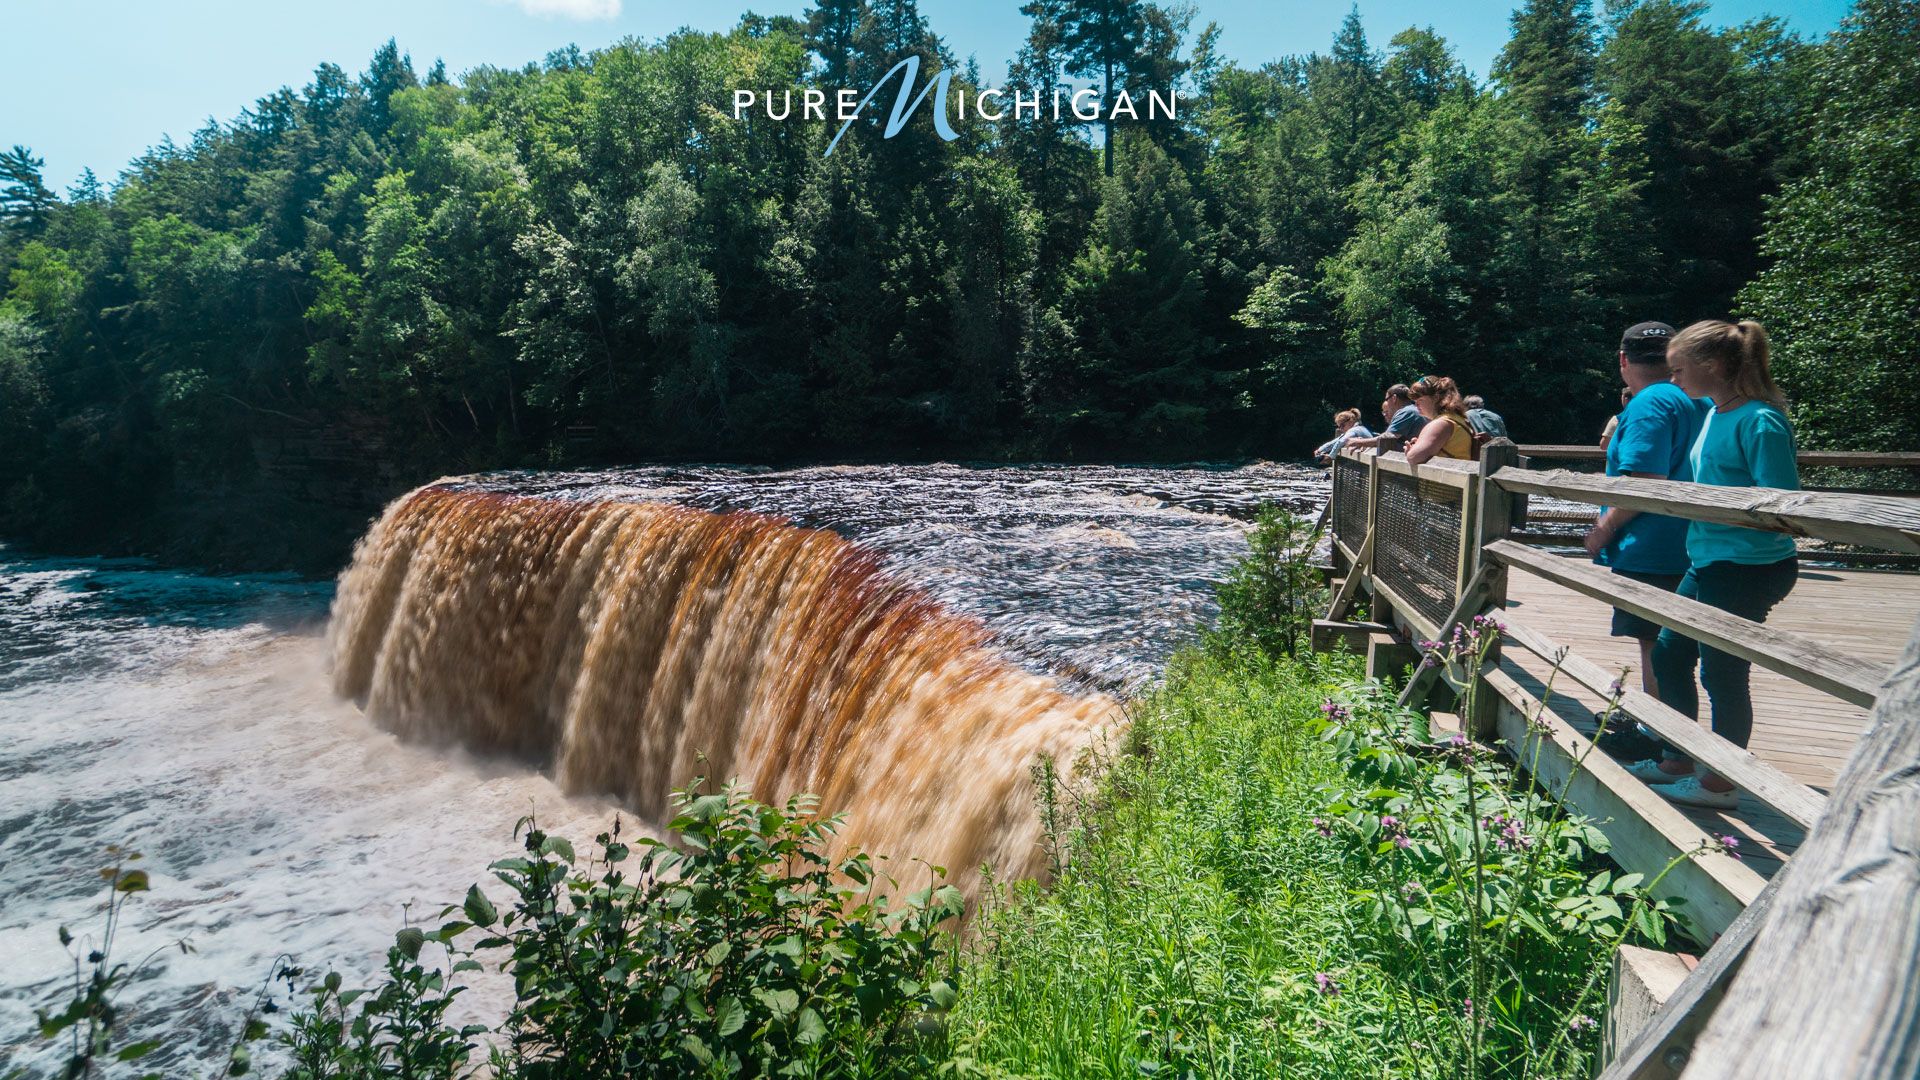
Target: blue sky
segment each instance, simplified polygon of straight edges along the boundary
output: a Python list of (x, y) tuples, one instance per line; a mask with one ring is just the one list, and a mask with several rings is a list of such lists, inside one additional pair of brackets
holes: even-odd
[[(331, 60), (356, 73), (385, 39), (394, 36), (422, 71), (440, 56), (454, 73), (482, 64), (517, 66), (571, 42), (592, 49), (630, 35), (653, 39), (680, 27), (725, 30), (747, 6), (765, 13), (800, 13), (807, 0), (728, 0), (694, 3), (659, 0), (329, 0), (325, 3), (239, 2), (231, 0), (13, 0), (0, 46), (0, 145), (26, 144), (46, 160), (48, 182), (63, 190), (87, 165), (109, 180), (133, 157), (168, 134), (182, 141), (210, 117), (224, 121), (280, 85), (303, 86), (318, 63)], [(1199, 0), (1197, 24), (1220, 22), (1226, 55), (1250, 67), (1285, 54), (1325, 50), (1348, 7), (1348, 0)], [(1407, 25), (1431, 25), (1448, 39), (1469, 68), (1483, 76), (1505, 38), (1510, 6), (1505, 3), (1435, 3), (1416, 0), (1362, 0), (1360, 11), (1376, 47)], [(1018, 48), (1026, 29), (1018, 0), (921, 0), (921, 10), (958, 56), (976, 55), (986, 75), (997, 78)], [(1724, 26), (1772, 12), (1806, 36), (1824, 35), (1847, 13), (1847, 0), (1717, 0), (1709, 19)]]

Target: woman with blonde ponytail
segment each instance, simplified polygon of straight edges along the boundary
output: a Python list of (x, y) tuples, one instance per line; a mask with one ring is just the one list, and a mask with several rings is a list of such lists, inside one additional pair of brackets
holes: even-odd
[[(1673, 381), (1691, 397), (1709, 399), (1711, 406), (1689, 455), (1694, 483), (1798, 490), (1795, 440), (1781, 394), (1770, 373), (1767, 335), (1760, 323), (1711, 320), (1690, 325), (1671, 340), (1666, 354)], [(1796, 544), (1784, 534), (1692, 520), (1687, 533), (1688, 568), (1678, 594), (1760, 623), (1797, 583)], [(1753, 720), (1748, 661), (1700, 644), (1669, 629), (1660, 632), (1651, 659), (1659, 698), (1688, 717), (1698, 717), (1695, 666), (1711, 701), (1713, 731), (1738, 746), (1748, 746)], [(1696, 768), (1691, 760), (1668, 747), (1660, 761), (1639, 762), (1628, 769), (1675, 802), (1729, 810), (1739, 803), (1732, 783)]]

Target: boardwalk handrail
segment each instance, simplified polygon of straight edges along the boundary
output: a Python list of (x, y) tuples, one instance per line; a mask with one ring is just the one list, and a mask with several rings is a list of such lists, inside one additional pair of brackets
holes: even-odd
[(1791, 1077), (1815, 1080), (1913, 1076), (1920, 1061), (1920, 923), (1913, 918), (1914, 895), (1920, 884), (1920, 625), (1916, 628), (1870, 723), (1835, 784), (1832, 800), (1794, 858), (1684, 982), (1651, 1025), (1603, 1075), (1600, 1080), (1650, 1080), (1685, 1075), (1710, 1080), (1738, 1077)]
[(1880, 668), (1802, 638), (1734, 615), (1723, 610), (1612, 573), (1587, 562), (1551, 554), (1508, 540), (1487, 544), (1483, 550), (1491, 558), (1605, 602), (1697, 640), (1703, 644), (1750, 661), (1856, 705), (1872, 708), (1885, 673)]
[(1697, 723), (1642, 690), (1629, 686), (1591, 661), (1572, 652), (1526, 624), (1508, 618), (1501, 635), (1557, 667), (1559, 671), (1605, 699), (1618, 692), (1621, 712), (1709, 769), (1743, 789), (1802, 829), (1809, 829), (1827, 805), (1826, 796), (1789, 777), (1754, 754), (1708, 732)]
[(1607, 477), (1568, 471), (1504, 468), (1491, 479), (1507, 492), (1541, 495), (1713, 523), (1733, 525), (1900, 552), (1920, 553), (1920, 498), (1729, 487), (1631, 477)]
[[(1800, 467), (1837, 468), (1889, 468), (1920, 469), (1920, 452), (1800, 451), (1796, 456)], [(1518, 447), (1519, 453), (1530, 458), (1551, 460), (1594, 461), (1604, 460), (1607, 452), (1596, 445), (1526, 444)]]
[[(1516, 467), (1517, 447), (1498, 439), (1485, 448), (1481, 462), (1437, 461), (1413, 465), (1400, 453), (1345, 451), (1334, 462), (1334, 495), (1328, 510), (1337, 562), (1348, 570), (1327, 618), (1338, 622), (1362, 591), (1371, 596), (1371, 622), (1400, 628), (1411, 641), (1444, 641), (1456, 622), (1505, 610), (1509, 574), (1526, 573), (1596, 599), (1858, 706), (1873, 706), (1885, 669), (1790, 632), (1764, 625), (1510, 538), (1515, 508), (1529, 496), (1542, 495), (1902, 551), (1920, 551), (1920, 499), (1719, 487)], [(1821, 814), (1822, 796), (1645, 694), (1621, 689), (1619, 710), (1803, 829)], [(1603, 769), (1573, 802), (1617, 831), (1616, 850), (1654, 872), (1671, 856), (1709, 838), (1622, 770)], [(1572, 752), (1559, 745), (1587, 738), (1558, 715), (1567, 705), (1539, 698), (1495, 667), (1479, 675), (1469, 689), (1475, 738), (1512, 742), (1548, 719), (1565, 735), (1551, 740), (1537, 768), (1561, 769)], [(1704, 933), (1723, 932), (1759, 890), (1760, 879), (1731, 867), (1691, 860), (1675, 869), (1663, 888), (1690, 897)], [(1606, 700), (1614, 684), (1595, 663), (1554, 647), (1538, 627), (1519, 626), (1509, 636), (1510, 645), (1542, 656), (1567, 678)], [(1432, 686), (1429, 663), (1403, 688), (1402, 703), (1417, 707)]]
[[(1605, 831), (1622, 866), (1657, 876), (1659, 895), (1684, 895), (1701, 940), (1720, 939), (1649, 1029), (1608, 1069), (1606, 1080), (1748, 1075), (1829, 1077), (1912, 1074), (1920, 1054), (1920, 923), (1910, 917), (1920, 880), (1920, 637), (1919, 628), (1890, 684), (1885, 669), (1813, 641), (1510, 539), (1515, 505), (1531, 494), (1902, 552), (1920, 552), (1920, 498), (1721, 487), (1513, 467), (1519, 448), (1495, 439), (1478, 463), (1408, 463), (1402, 455), (1345, 451), (1336, 457), (1329, 512), (1337, 563), (1347, 573), (1327, 618), (1338, 621), (1362, 587), (1373, 595), (1372, 621), (1435, 642), (1472, 615), (1503, 612), (1510, 573), (1533, 574), (1873, 711), (1875, 720), (1828, 799), (1655, 699), (1555, 644), (1539, 627), (1507, 622), (1505, 641), (1532, 653), (1808, 833), (1808, 840), (1771, 883), (1714, 846), (1703, 826), (1641, 783), (1554, 709), (1553, 677), (1531, 690), (1527, 670), (1489, 662), (1464, 688), (1475, 739), (1498, 740)], [(1803, 464), (1920, 467), (1920, 455), (1836, 455)], [(1426, 663), (1408, 681), (1401, 703), (1416, 706), (1438, 664)], [(1857, 947), (1862, 934), (1875, 935), (1876, 951)]]

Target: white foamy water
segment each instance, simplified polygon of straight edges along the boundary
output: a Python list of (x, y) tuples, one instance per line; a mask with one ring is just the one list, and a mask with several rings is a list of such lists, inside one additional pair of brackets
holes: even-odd
[[(331, 585), (277, 576), (215, 577), (163, 570), (128, 561), (34, 559), (0, 547), (0, 1068), (45, 1069), (53, 1061), (32, 1030), (32, 1008), (51, 1004), (72, 967), (55, 934), (63, 923), (83, 939), (99, 922), (102, 849), (115, 842), (144, 851), (154, 890), (131, 903), (116, 954), (131, 960), (186, 937), (195, 953), (164, 952), (129, 994), (133, 1033), (165, 1033), (171, 1051), (156, 1063), (166, 1075), (188, 1075), (224, 1055), (231, 1031), (277, 956), (286, 952), (312, 971), (334, 966), (353, 984), (370, 979), (411, 901), (415, 920), (428, 921), (514, 848), (512, 823), (532, 810), (549, 830), (587, 842), (618, 810), (608, 800), (566, 797), (536, 765), (399, 742), (331, 693), (322, 630)], [(714, 509), (753, 509), (828, 528), (882, 550), (890, 567), (987, 624), (1010, 654), (1030, 669), (1120, 687), (1142, 679), (1211, 612), (1211, 585), (1244, 549), (1243, 515), (1264, 497), (1311, 511), (1321, 486), (1306, 470), (888, 467), (764, 471), (709, 468), (489, 476), (483, 486), (563, 497), (653, 497)], [(463, 1001), (475, 1016), (502, 1008), (508, 989), (493, 975)]]

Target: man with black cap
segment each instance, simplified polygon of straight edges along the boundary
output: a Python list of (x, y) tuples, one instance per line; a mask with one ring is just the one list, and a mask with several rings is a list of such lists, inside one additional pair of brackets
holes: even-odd
[[(1689, 453), (1702, 428), (1709, 402), (1694, 400), (1671, 381), (1666, 358), (1666, 347), (1676, 331), (1664, 322), (1640, 322), (1623, 334), (1618, 357), (1619, 371), (1631, 395), (1607, 448), (1606, 475), (1668, 480), (1692, 481)], [(1606, 508), (1584, 540), (1587, 553), (1614, 573), (1670, 591), (1676, 590), (1689, 565), (1686, 520), (1618, 508)], [(1649, 693), (1655, 693), (1650, 654), (1661, 627), (1639, 616), (1615, 608), (1612, 635), (1636, 638), (1640, 645), (1642, 686)]]

